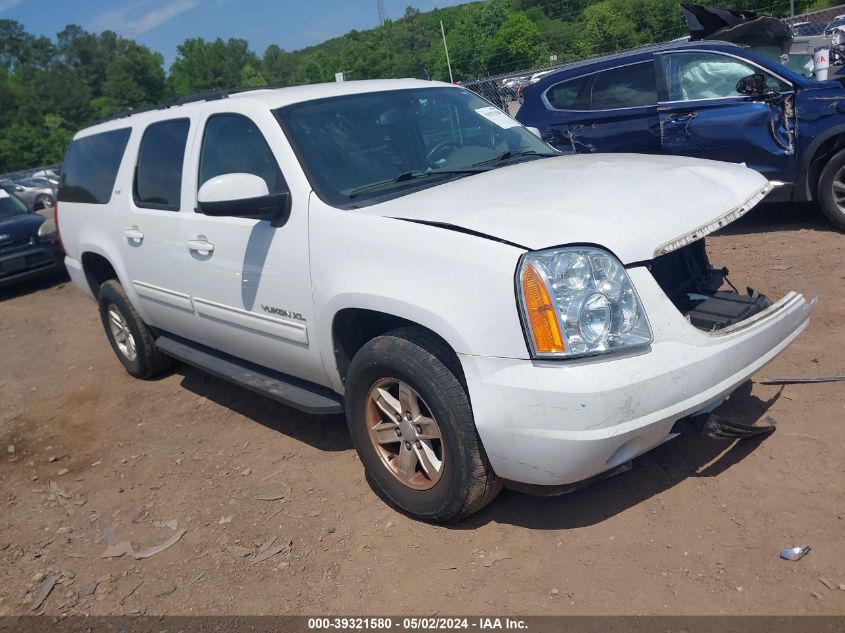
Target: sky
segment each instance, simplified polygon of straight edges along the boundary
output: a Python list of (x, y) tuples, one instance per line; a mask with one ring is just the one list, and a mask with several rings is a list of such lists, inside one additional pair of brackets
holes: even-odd
[[(175, 57), (177, 45), (192, 36), (207, 39), (238, 37), (248, 41), (252, 50), (261, 55), (269, 44), (275, 44), (287, 50), (296, 50), (343, 34), (353, 29), (364, 30), (378, 25), (377, 0), (48, 0), (0, 0), (0, 19), (13, 19), (22, 23), (29, 33), (53, 37), (69, 23), (77, 24), (92, 32), (111, 30), (135, 40), (164, 55), (167, 70)], [(411, 5), (423, 12), (462, 3), (469, 0), (384, 0), (387, 16), (393, 20), (402, 17), (406, 6)]]

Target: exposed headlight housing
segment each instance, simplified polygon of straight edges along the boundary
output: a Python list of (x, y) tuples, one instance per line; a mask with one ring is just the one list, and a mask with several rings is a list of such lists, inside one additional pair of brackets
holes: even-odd
[(533, 356), (545, 358), (565, 358), (601, 354), (649, 345), (653, 337), (644, 310), (624, 267), (612, 254), (597, 248), (580, 246), (559, 248), (527, 253), (521, 260), (517, 273), (521, 315)]
[(48, 240), (56, 239), (56, 228), (55, 221), (51, 218), (47, 218), (39, 227), (37, 234), (39, 238), (43, 239)]

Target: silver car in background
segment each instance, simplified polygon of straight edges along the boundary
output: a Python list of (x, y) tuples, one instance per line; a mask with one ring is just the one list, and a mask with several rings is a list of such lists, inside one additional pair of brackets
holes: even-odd
[(14, 183), (14, 192), (27, 206), (32, 211), (38, 202), (40, 207), (55, 206), (56, 198), (56, 190), (57, 184), (45, 177), (30, 177)]

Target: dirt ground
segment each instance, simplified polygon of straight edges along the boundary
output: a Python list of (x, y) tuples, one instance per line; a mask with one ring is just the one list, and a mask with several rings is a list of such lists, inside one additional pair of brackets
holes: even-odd
[[(845, 383), (772, 387), (749, 382), (724, 407), (725, 413), (748, 423), (771, 415), (779, 429), (765, 440), (730, 444), (685, 435), (636, 460), (629, 472), (564, 497), (543, 499), (505, 491), (489, 508), (459, 526), (439, 527), (415, 522), (385, 506), (367, 486), (341, 416), (325, 418), (303, 415), (182, 365), (163, 378), (146, 382), (129, 378), (109, 348), (93, 303), (63, 279), (24, 286), (0, 297), (0, 614), (327, 614), (845, 614), (845, 424)], [(759, 376), (842, 374), (845, 336), (843, 236), (831, 230), (815, 207), (764, 206), (709, 241), (713, 264), (729, 266), (737, 286), (751, 285), (777, 299), (791, 288), (822, 297), (809, 329)], [(102, 557), (108, 546), (130, 541), (136, 553), (177, 536), (187, 530), (176, 544), (148, 558)], [(808, 544), (814, 550), (799, 563), (779, 560), (781, 547)]]

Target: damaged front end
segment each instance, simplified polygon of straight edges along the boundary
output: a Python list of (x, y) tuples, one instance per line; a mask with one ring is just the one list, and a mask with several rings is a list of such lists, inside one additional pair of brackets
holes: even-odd
[(647, 267), (670, 301), (693, 326), (703, 331), (712, 332), (736, 325), (770, 307), (772, 303), (767, 296), (748, 287), (743, 294), (728, 280), (728, 268), (717, 269), (711, 265), (705, 247), (705, 239), (702, 238), (677, 250), (661, 256), (648, 263)]

